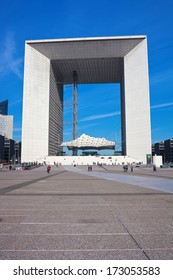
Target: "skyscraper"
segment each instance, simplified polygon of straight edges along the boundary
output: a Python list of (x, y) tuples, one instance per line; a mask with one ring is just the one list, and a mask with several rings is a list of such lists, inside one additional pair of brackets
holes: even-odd
[(0, 115), (0, 135), (1, 135), (9, 139), (12, 139), (13, 137), (13, 116), (8, 116), (10, 115), (4, 116), (6, 115)]
[(13, 116), (8, 115), (8, 100), (3, 100), (5, 101), (0, 102), (0, 135), (1, 135), (7, 138), (12, 139), (13, 135)]
[(5, 101), (0, 102), (0, 114), (3, 115), (8, 115), (8, 100), (3, 100)]

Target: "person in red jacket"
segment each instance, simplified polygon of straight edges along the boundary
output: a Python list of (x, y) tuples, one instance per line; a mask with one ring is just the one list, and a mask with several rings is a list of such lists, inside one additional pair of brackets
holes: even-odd
[(51, 168), (51, 166), (49, 164), (47, 167), (47, 172), (49, 175)]

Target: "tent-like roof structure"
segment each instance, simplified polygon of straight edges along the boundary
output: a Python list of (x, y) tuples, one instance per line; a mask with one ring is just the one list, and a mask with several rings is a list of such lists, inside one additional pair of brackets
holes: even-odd
[(61, 145), (61, 146), (66, 147), (68, 147), (69, 150), (78, 149), (84, 150), (91, 149), (95, 149), (99, 150), (106, 149), (115, 149), (115, 142), (107, 140), (104, 138), (99, 138), (91, 137), (85, 134), (82, 134), (80, 137), (75, 139), (75, 140), (67, 142), (63, 142)]

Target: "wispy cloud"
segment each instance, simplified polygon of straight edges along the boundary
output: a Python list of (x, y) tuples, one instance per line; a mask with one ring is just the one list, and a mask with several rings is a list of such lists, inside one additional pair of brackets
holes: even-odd
[(173, 70), (171, 69), (166, 70), (168, 71), (161, 72), (151, 76), (150, 79), (150, 84), (154, 85), (159, 83), (162, 82), (166, 81), (167, 80), (172, 80), (173, 78)]
[(18, 104), (22, 103), (22, 99), (17, 99), (19, 100), (16, 100), (8, 105), (10, 106), (8, 107), (12, 107)]
[(170, 103), (165, 103), (154, 105), (151, 106), (151, 109), (163, 108), (164, 107), (173, 106), (173, 102), (168, 102)]
[(14, 132), (19, 132), (23, 129), (20, 128), (14, 128)]
[(16, 141), (21, 141), (21, 136), (19, 135), (14, 135), (13, 139)]
[(98, 125), (95, 123), (90, 124), (92, 123), (89, 124), (80, 126), (79, 124), (78, 129), (81, 130), (92, 127)]
[(9, 32), (9, 34), (8, 32), (4, 41), (4, 44), (1, 44), (0, 57), (1, 64), (0, 67), (0, 74), (7, 74), (11, 72), (13, 72), (18, 78), (22, 79), (22, 74), (21, 67), (23, 60), (23, 58), (17, 57), (17, 53), (16, 46), (13, 33)]
[(67, 135), (71, 135), (73, 133), (71, 132), (65, 132), (62, 134)]
[(99, 119), (106, 118), (118, 115), (120, 115), (120, 114), (119, 110), (118, 112), (114, 112), (106, 114), (96, 115), (89, 116), (84, 118), (79, 121), (82, 122), (86, 121)]
[[(122, 113), (119, 111), (115, 112), (105, 114), (93, 115), (83, 118), (79, 120), (79, 123), (82, 122), (94, 120), (100, 119), (107, 118), (114, 116), (120, 115)], [(170, 103), (165, 103), (154, 105), (153, 105), (149, 108), (154, 109), (162, 108), (166, 107), (173, 106), (173, 102), (168, 102)]]

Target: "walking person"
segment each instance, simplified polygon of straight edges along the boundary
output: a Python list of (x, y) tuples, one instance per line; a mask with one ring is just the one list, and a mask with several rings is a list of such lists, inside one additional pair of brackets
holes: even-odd
[(155, 163), (153, 166), (153, 172), (157, 172), (157, 169)]
[(49, 175), (51, 168), (51, 166), (49, 164), (47, 167), (47, 172)]
[(131, 163), (130, 169), (132, 173), (133, 171), (133, 165)]

